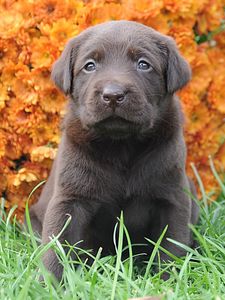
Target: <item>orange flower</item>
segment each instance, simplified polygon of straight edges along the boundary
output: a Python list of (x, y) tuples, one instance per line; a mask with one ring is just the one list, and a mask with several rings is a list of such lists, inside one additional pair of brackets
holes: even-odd
[(10, 62), (17, 63), (18, 61), (18, 52), (19, 48), (15, 41), (11, 39), (9, 40), (1, 39), (0, 37), (0, 70), (2, 70), (2, 68)]
[(3, 85), (4, 84), (0, 84), (0, 88), (1, 92), (0, 97), (0, 111), (5, 107), (6, 103), (9, 99), (9, 97), (8, 92), (11, 90), (7, 90)]
[(59, 142), (60, 137), (59, 132), (59, 116), (55, 114), (47, 114), (46, 119), (39, 122), (35, 123), (35, 127), (31, 122), (30, 127), (27, 131), (28, 135), (31, 138), (35, 146), (45, 145), (49, 143), (58, 144)]
[(205, 4), (201, 13), (198, 18), (198, 23), (200, 31), (200, 33), (204, 33), (208, 31), (212, 31), (218, 28), (224, 18), (224, 14), (223, 9), (224, 5), (223, 0), (216, 0), (218, 1), (212, 0), (207, 0)]
[(154, 18), (158, 16), (163, 8), (163, 2), (162, 0), (156, 1), (151, 1), (147, 0), (139, 1), (131, 0), (127, 2), (125, 1), (124, 0), (123, 6), (128, 9), (128, 16), (131, 15), (133, 19), (134, 18), (136, 19), (143, 18), (145, 19), (150, 18)]
[(178, 91), (177, 95), (178, 95), (185, 109), (185, 112), (187, 108), (187, 112), (188, 111), (192, 110), (192, 108), (199, 104), (201, 100), (200, 98), (195, 91), (194, 86), (194, 85), (191, 80), (186, 86), (179, 91)]
[[(225, 69), (225, 51), (216, 46), (212, 47), (207, 49), (207, 54), (211, 64), (213, 67), (214, 76), (216, 74), (223, 73)], [(220, 36), (219, 34), (218, 36)]]
[(220, 163), (219, 165), (220, 167), (222, 172), (224, 173), (225, 171), (225, 140), (217, 153), (216, 158)]
[(203, 167), (199, 170), (199, 174), (204, 185), (205, 191), (208, 195), (209, 193), (212, 195), (212, 199), (216, 200), (217, 197), (220, 192), (220, 188), (218, 182), (215, 178), (212, 173), (212, 171), (210, 167)]
[(5, 131), (4, 131), (0, 129), (0, 160), (4, 157), (5, 153), (6, 144), (7, 142), (6, 135)]
[(7, 159), (14, 160), (20, 159), (23, 154), (25, 154), (29, 153), (32, 142), (30, 138), (26, 135), (19, 135), (14, 132), (13, 131), (10, 127), (7, 132), (7, 134), (5, 134), (6, 141), (5, 146), (5, 156)]
[(225, 78), (225, 53), (224, 51), (219, 49), (220, 48), (211, 48), (207, 53), (211, 63), (213, 66), (213, 79), (209, 87), (208, 92), (207, 100), (210, 105), (215, 109), (224, 114), (225, 112), (225, 84), (224, 86)]
[(220, 112), (224, 114), (225, 114), (225, 73), (219, 73), (215, 79), (214, 79), (209, 88), (207, 99), (214, 109), (216, 109)]
[(217, 153), (219, 153), (220, 149), (224, 143), (225, 131), (225, 124), (222, 115), (218, 114), (215, 112), (211, 112), (211, 119), (209, 123), (200, 130), (192, 135), (190, 135), (188, 129), (187, 132), (189, 135), (186, 135), (186, 140), (188, 144), (189, 154), (189, 161), (194, 161), (197, 167), (201, 167), (207, 165), (208, 165), (208, 157), (209, 155), (213, 156), (217, 156)]
[(175, 0), (177, 1), (171, 0), (164, 0), (164, 9), (173, 14), (174, 16), (179, 17), (184, 17), (182, 18), (193, 16), (200, 12), (204, 7), (205, 3), (206, 5), (207, 0), (198, 1), (192, 0)]
[(54, 85), (50, 78), (50, 76), (51, 72), (50, 72), (49, 68), (39, 68), (37, 69), (32, 69), (31, 71), (29, 80), (33, 81), (32, 82), (32, 84), (36, 92), (37, 90), (38, 94), (40, 91), (44, 91), (45, 89), (49, 89), (53, 87)]
[(190, 113), (190, 115), (187, 115), (187, 132), (190, 134), (194, 134), (197, 132), (198, 132), (204, 128), (206, 124), (208, 124), (210, 121), (210, 114), (208, 109), (204, 103), (201, 103), (195, 107)]
[(53, 88), (46, 89), (42, 92), (40, 92), (39, 103), (43, 111), (47, 112), (56, 113), (60, 113), (65, 107), (65, 98), (57, 89), (53, 87)]
[(207, 45), (201, 44), (197, 49), (195, 56), (191, 64), (192, 70), (192, 79), (190, 83), (190, 85), (193, 91), (200, 97), (204, 97), (206, 93), (206, 91), (213, 77), (213, 69), (210, 61), (207, 55), (206, 51), (208, 47)]
[(58, 48), (61, 52), (64, 48), (65, 44), (68, 40), (70, 38), (75, 36), (79, 33), (79, 29), (74, 19), (70, 20), (63, 18), (62, 18), (51, 24), (44, 24), (42, 23), (39, 27), (42, 34), (50, 39), (51, 43), (52, 44), (53, 44), (57, 43), (58, 47)]
[(17, 144), (17, 139), (12, 134), (8, 134), (8, 138), (7, 143), (5, 147), (5, 157), (13, 161), (19, 159), (21, 157), (23, 152), (20, 145)]
[(30, 62), (33, 68), (49, 68), (55, 60), (56, 56), (58, 50), (56, 49), (54, 44), (52, 44), (50, 40), (46, 36), (42, 36), (39, 38), (34, 38), (29, 46), (30, 51), (31, 53)]
[(220, 33), (215, 35), (214, 38), (214, 39), (219, 47), (223, 48), (224, 50), (225, 46), (225, 31), (221, 31)]
[(0, 157), (0, 196), (7, 188), (7, 179), (8, 175), (10, 172), (10, 167), (12, 166), (12, 162), (11, 162), (4, 157)]
[(141, 16), (139, 20), (139, 18), (137, 18), (137, 21), (144, 23), (144, 24), (153, 28), (156, 30), (157, 30), (164, 34), (168, 34), (171, 26), (171, 21), (167, 15), (159, 14), (154, 17), (150, 18), (145, 18), (147, 19), (142, 20)]
[[(7, 177), (5, 173), (4, 173), (0, 170), (1, 171), (0, 174), (0, 192), (1, 194), (6, 190), (7, 186)], [(1, 160), (0, 162), (1, 164)]]
[(8, 120), (11, 128), (12, 128), (19, 134), (26, 133), (28, 129), (38, 125), (42, 121), (46, 120), (46, 116), (42, 113), (42, 111), (39, 106), (30, 104), (20, 99), (15, 98), (10, 101), (9, 105), (5, 110), (8, 116)]
[(33, 173), (28, 171), (27, 169), (23, 168), (19, 170), (17, 174), (12, 177), (12, 181), (11, 184), (16, 187), (20, 185), (23, 181), (29, 182), (33, 182), (37, 181), (37, 176)]
[[(49, 170), (43, 167), (41, 167), (34, 163), (25, 163), (23, 167), (17, 172), (9, 173), (8, 178), (7, 199), (10, 201), (11, 205), (18, 204), (22, 209), (24, 211), (25, 204), (30, 194), (37, 184), (41, 181), (47, 178), (48, 174), (49, 174)], [(36, 200), (39, 195), (41, 191), (40, 187), (33, 195), (31, 199), (31, 203)]]
[[(0, 26), (1, 38), (6, 39), (14, 38), (18, 33), (20, 29), (24, 24), (24, 20), (22, 14), (18, 13), (20, 12), (13, 11), (13, 13), (10, 11), (4, 10), (4, 13), (1, 13), (0, 24)], [(1, 4), (0, 6), (1, 8)]]
[(124, 7), (122, 8), (121, 4), (114, 3), (110, 2), (109, 3), (105, 3), (105, 1), (99, 1), (96, 6), (96, 2), (91, 3), (91, 2), (87, 4), (88, 11), (87, 9), (86, 13), (85, 20), (89, 26), (91, 25), (95, 25), (104, 22), (108, 20), (117, 20), (125, 18), (124, 9), (127, 9)]
[(57, 151), (57, 149), (52, 148), (45, 146), (41, 146), (39, 147), (35, 147), (31, 152), (31, 161), (34, 162), (42, 162), (47, 159), (53, 160), (55, 158)]
[(38, 102), (38, 98), (39, 98), (37, 93), (32, 85), (32, 81), (22, 81), (22, 80), (18, 78), (15, 82), (14, 85), (14, 92), (18, 100), (21, 100), (24, 104), (26, 103), (29, 105), (36, 105)]
[(76, 16), (83, 7), (83, 1), (79, 1), (75, 0), (76, 1), (64, 0), (65, 1), (57, 0), (36, 0), (38, 1), (33, 1), (33, 9), (32, 13), (33, 17), (40, 19), (38, 20), (43, 20), (48, 23), (51, 22), (55, 21), (60, 18), (62, 18), (66, 16), (67, 18)]

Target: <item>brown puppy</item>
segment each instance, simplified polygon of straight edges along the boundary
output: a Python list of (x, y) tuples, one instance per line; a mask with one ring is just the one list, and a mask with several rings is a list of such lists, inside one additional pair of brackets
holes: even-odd
[[(138, 23), (126, 21), (113, 21), (90, 28), (69, 41), (61, 56), (53, 67), (52, 78), (55, 83), (69, 98), (69, 109), (64, 121), (63, 133), (57, 157), (53, 165), (52, 171), (39, 200), (30, 210), (33, 228), (42, 235), (42, 242), (47, 243), (51, 234), (58, 235), (69, 215), (73, 216), (71, 222), (61, 237), (61, 242), (68, 241), (71, 245), (82, 240), (81, 247), (92, 250), (96, 253), (99, 247), (103, 247), (103, 255), (113, 253), (114, 249), (112, 240), (113, 230), (122, 209), (125, 222), (133, 243), (145, 243), (145, 236), (156, 241), (167, 224), (168, 226), (166, 236), (188, 245), (192, 244), (191, 233), (187, 223), (197, 223), (198, 210), (185, 191), (191, 190), (195, 194), (185, 172), (186, 150), (182, 127), (182, 116), (178, 100), (174, 93), (185, 85), (190, 79), (191, 74), (189, 66), (179, 53), (172, 39)], [(44, 257), (44, 264), (59, 280), (62, 275), (62, 267), (53, 251), (49, 250)], [(161, 245), (179, 257), (185, 253), (182, 249), (169, 242), (165, 238)], [(135, 250), (150, 253), (150, 248)], [(166, 255), (162, 253), (161, 260), (167, 260)]]

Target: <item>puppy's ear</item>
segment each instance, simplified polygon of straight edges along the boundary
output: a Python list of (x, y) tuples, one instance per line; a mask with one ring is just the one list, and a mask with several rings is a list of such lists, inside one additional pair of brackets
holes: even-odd
[(167, 71), (166, 75), (167, 85), (167, 89), (168, 93), (172, 94), (187, 84), (187, 83), (191, 78), (191, 71), (190, 67), (188, 63), (180, 54), (178, 50), (174, 40), (171, 38), (167, 38), (167, 60), (168, 58), (167, 65)]
[(58, 88), (67, 95), (71, 93), (72, 89), (73, 77), (73, 72), (75, 61), (80, 43), (79, 38), (75, 37), (77, 38), (72, 38), (67, 44), (61, 55), (58, 59), (53, 65), (51, 74), (51, 78)]

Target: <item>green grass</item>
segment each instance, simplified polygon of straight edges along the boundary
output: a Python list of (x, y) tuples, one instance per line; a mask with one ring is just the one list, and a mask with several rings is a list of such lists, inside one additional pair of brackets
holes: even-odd
[[(144, 267), (138, 269), (133, 262), (132, 251), (127, 230), (124, 227), (122, 214), (117, 226), (120, 233), (118, 242), (114, 242), (118, 254), (114, 257), (101, 257), (101, 248), (92, 266), (88, 267), (77, 258), (77, 261), (72, 263), (63, 250), (62, 246), (58, 241), (58, 237), (53, 237), (51, 242), (45, 246), (40, 246), (38, 238), (33, 235), (31, 229), (26, 233), (22, 231), (16, 220), (11, 218), (14, 209), (6, 216), (2, 207), (0, 219), (0, 300), (13, 299), (19, 300), (30, 299), (89, 299), (93, 300), (104, 299), (127, 299), (131, 297), (139, 297), (149, 295), (160, 295), (165, 299), (217, 299), (225, 299), (225, 199), (224, 195), (225, 187), (217, 177), (223, 191), (217, 202), (213, 202), (210, 206), (206, 205), (211, 195), (205, 194), (203, 185), (198, 178), (203, 194), (203, 199), (200, 203), (200, 220), (198, 226), (192, 227), (193, 233), (199, 244), (198, 248), (194, 250), (187, 248), (187, 255), (182, 258), (175, 258), (175, 260), (160, 267), (159, 273), (153, 273), (154, 259), (160, 247), (160, 242), (166, 230), (162, 234), (154, 249), (153, 253)], [(41, 262), (41, 255), (50, 247), (54, 247), (64, 266), (63, 283), (59, 284), (54, 280), (53, 276), (44, 269)], [(129, 259), (122, 261), (123, 240), (128, 239)], [(160, 279), (160, 274), (165, 268), (170, 274), (170, 279), (165, 282)], [(79, 244), (70, 247), (72, 251), (79, 248)], [(44, 284), (38, 281), (41, 274), (44, 278)], [(79, 266), (75, 271), (74, 263)], [(212, 165), (214, 176), (217, 175)]]

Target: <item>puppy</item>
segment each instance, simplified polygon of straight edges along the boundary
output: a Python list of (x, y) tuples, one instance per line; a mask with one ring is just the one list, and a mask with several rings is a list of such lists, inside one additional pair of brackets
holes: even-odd
[[(68, 42), (61, 56), (53, 66), (52, 78), (56, 85), (69, 98), (68, 111), (63, 123), (62, 137), (56, 160), (54, 161), (50, 176), (37, 203), (30, 210), (31, 219), (34, 230), (41, 234), (43, 244), (49, 242), (49, 237), (59, 233), (70, 214), (73, 218), (60, 238), (60, 242), (68, 241), (71, 245), (81, 241), (80, 247), (93, 250), (95, 254), (99, 248), (103, 247), (103, 255), (114, 254), (113, 232), (117, 219), (123, 210), (125, 224), (128, 230), (133, 244), (145, 243), (145, 237), (156, 241), (164, 228), (168, 225), (166, 236), (162, 242), (162, 246), (175, 255), (182, 256), (186, 251), (169, 242), (166, 238), (171, 238), (187, 245), (192, 245), (192, 238), (188, 224), (197, 222), (198, 208), (188, 195), (187, 191), (191, 191), (195, 196), (195, 190), (185, 172), (186, 149), (182, 127), (183, 119), (178, 99), (174, 94), (190, 80), (191, 72), (188, 64), (180, 54), (172, 38), (163, 35), (144, 25), (128, 21), (113, 21), (89, 28)], [(43, 260), (47, 269), (60, 279), (62, 275), (62, 267), (53, 251), (49, 250), (44, 256)], [(146, 252), (151, 254), (151, 245), (143, 249), (134, 247), (134, 252)], [(163, 261), (169, 258), (162, 252), (160, 257)]]

